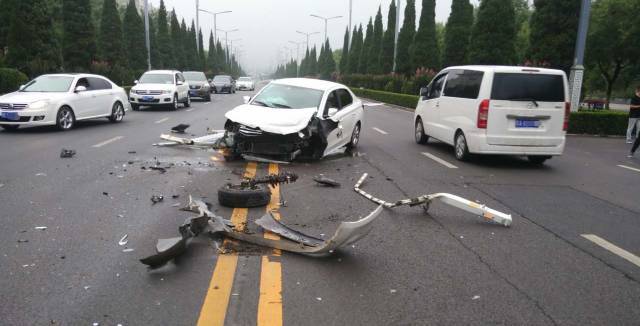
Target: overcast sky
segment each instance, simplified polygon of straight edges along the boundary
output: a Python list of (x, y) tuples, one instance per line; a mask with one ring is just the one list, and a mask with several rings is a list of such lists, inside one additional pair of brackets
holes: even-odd
[[(313, 14), (328, 17), (340, 15), (344, 17), (329, 21), (327, 31), (332, 49), (342, 48), (344, 32), (348, 24), (349, 0), (200, 0), (200, 8), (214, 12), (230, 10), (234, 12), (217, 16), (217, 28), (225, 30), (240, 29), (236, 32), (229, 33), (229, 40), (241, 39), (233, 42), (234, 46), (239, 45), (242, 52), (240, 59), (243, 66), (247, 72), (268, 71), (278, 62), (282, 61), (284, 50), (278, 51), (288, 46), (295, 57), (295, 46), (288, 41), (306, 41), (306, 37), (295, 32), (299, 30), (305, 32), (321, 32), (310, 37), (310, 46), (320, 46), (324, 36), (324, 21), (308, 15)], [(391, 0), (353, 0), (352, 24), (366, 24), (370, 16), (375, 16), (378, 8), (382, 4), (383, 23), (386, 29), (387, 13)], [(164, 0), (169, 11), (174, 7), (178, 16), (190, 21), (195, 18), (195, 0)], [(445, 23), (450, 12), (451, 0), (436, 0), (436, 21)], [(205, 35), (205, 42), (207, 42), (209, 33), (213, 28), (213, 16), (200, 12), (200, 25)], [(421, 0), (416, 0), (416, 20), (420, 20)], [(161, 0), (149, 0), (153, 7), (158, 8)], [(402, 0), (401, 18), (402, 22), (406, 0)], [(302, 56), (307, 45), (300, 45), (300, 55)], [(218, 32), (218, 38), (224, 38), (224, 33)], [(477, 5), (478, 0), (472, 0), (473, 5)]]

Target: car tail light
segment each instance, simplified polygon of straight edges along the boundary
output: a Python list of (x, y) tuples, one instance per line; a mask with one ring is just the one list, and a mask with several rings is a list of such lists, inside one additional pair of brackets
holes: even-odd
[(563, 127), (563, 131), (568, 131), (570, 113), (571, 103), (569, 102), (565, 102), (565, 109)]
[(489, 111), (490, 101), (491, 100), (485, 99), (480, 104), (478, 109), (477, 124), (477, 128), (482, 129), (487, 129)]

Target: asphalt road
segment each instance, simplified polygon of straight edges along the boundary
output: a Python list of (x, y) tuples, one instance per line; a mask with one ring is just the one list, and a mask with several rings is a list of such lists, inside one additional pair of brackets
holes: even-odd
[[(640, 160), (625, 158), (628, 147), (620, 138), (569, 137), (566, 153), (539, 167), (517, 157), (483, 157), (467, 163), (456, 162), (451, 148), (435, 141), (423, 146), (413, 143), (412, 113), (374, 103), (366, 109), (361, 143), (355, 155), (337, 155), (320, 161), (278, 165), (225, 162), (217, 152), (196, 149), (152, 147), (158, 136), (180, 122), (190, 124), (189, 133), (204, 134), (208, 128), (222, 129), (225, 112), (242, 103), (243, 91), (233, 95), (216, 95), (210, 103), (194, 102), (192, 109), (128, 112), (123, 123), (112, 124), (105, 120), (80, 123), (76, 129), (62, 133), (49, 128), (34, 128), (0, 133), (0, 275), (0, 314), (3, 325), (183, 325), (224, 323), (231, 325), (464, 325), (471, 324), (538, 325), (637, 325), (640, 318), (640, 266), (633, 262), (640, 254)], [(158, 270), (149, 270), (137, 260), (153, 253), (156, 239), (177, 236), (177, 226), (190, 215), (173, 206), (186, 202), (189, 194), (206, 198), (218, 214), (239, 221), (246, 217), (251, 230), (258, 231), (251, 222), (265, 213), (265, 208), (234, 210), (217, 205), (216, 188), (255, 171), (258, 175), (289, 170), (301, 175), (297, 183), (281, 186), (277, 192), (287, 204), (281, 207), (275, 199), (269, 208), (279, 212), (284, 223), (309, 234), (330, 238), (340, 221), (354, 220), (374, 210), (376, 206), (354, 192), (352, 186), (364, 171), (371, 175), (362, 188), (388, 201), (434, 192), (449, 192), (513, 215), (511, 228), (489, 224), (472, 215), (440, 203), (432, 204), (428, 214), (416, 206), (383, 211), (369, 236), (328, 258), (312, 258), (226, 242), (233, 249), (230, 254), (218, 254), (217, 242), (202, 235), (183, 257)], [(310, 177), (322, 173), (343, 183), (341, 188), (332, 189), (316, 186)], [(58, 158), (61, 148), (75, 149), (78, 155), (69, 159)], [(168, 167), (166, 174), (146, 169), (157, 162)], [(164, 194), (164, 201), (153, 205), (150, 196)], [(625, 251), (604, 249), (601, 239)], [(125, 234), (129, 238), (125, 247), (117, 244)]]

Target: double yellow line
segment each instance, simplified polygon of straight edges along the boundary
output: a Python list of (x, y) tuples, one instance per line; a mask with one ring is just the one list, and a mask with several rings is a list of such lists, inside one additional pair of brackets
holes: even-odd
[[(198, 326), (211, 325), (224, 325), (238, 260), (238, 256), (234, 254), (219, 254), (217, 261), (198, 321)], [(282, 325), (282, 278), (280, 258), (281, 252), (275, 249), (271, 256), (262, 256), (262, 262), (260, 282), (260, 293), (258, 306), (257, 325)], [(267, 208), (267, 212), (272, 212), (277, 220), (281, 218), (278, 211), (280, 203), (279, 185), (271, 189), (271, 200)], [(239, 227), (246, 225), (248, 209), (244, 208), (234, 208), (231, 219), (234, 224)], [(250, 178), (256, 175), (257, 165), (254, 161), (247, 164), (244, 176)], [(278, 168), (277, 164), (269, 164), (269, 173), (278, 174)], [(278, 239), (277, 235), (268, 233), (264, 236), (273, 239)]]

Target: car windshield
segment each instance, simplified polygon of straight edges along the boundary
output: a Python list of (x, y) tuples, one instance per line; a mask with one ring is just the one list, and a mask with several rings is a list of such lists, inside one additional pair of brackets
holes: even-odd
[(140, 78), (139, 83), (150, 84), (173, 84), (174, 82), (174, 78), (172, 74), (162, 74), (149, 73), (145, 74)]
[(215, 76), (213, 81), (216, 82), (230, 82), (230, 79), (232, 79), (228, 76)]
[(33, 80), (26, 85), (21, 91), (24, 92), (67, 92), (72, 84), (74, 78), (67, 76), (42, 76)]
[(516, 73), (496, 73), (494, 77), (491, 99), (498, 100), (523, 101), (556, 102), (565, 102), (563, 77), (560, 75), (538, 74)]
[(308, 108), (315, 108), (319, 107), (324, 91), (288, 85), (276, 84), (270, 84), (263, 89), (263, 91), (252, 100), (251, 104), (256, 105), (275, 108), (299, 109)]
[(207, 81), (205, 74), (202, 72), (184, 72), (183, 75), (187, 81), (195, 81), (202, 82)]
[(240, 81), (251, 81), (251, 78), (247, 77), (241, 77), (237, 80)]

